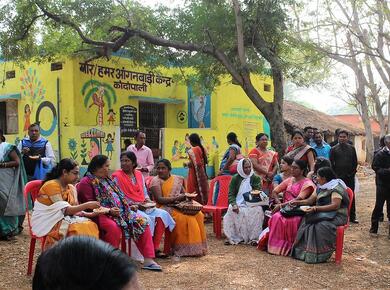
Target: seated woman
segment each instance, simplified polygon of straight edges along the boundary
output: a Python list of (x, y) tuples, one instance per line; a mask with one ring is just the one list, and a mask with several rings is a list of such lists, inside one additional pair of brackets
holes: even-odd
[(324, 157), (317, 157), (315, 163), (314, 167), (314, 171), (313, 172), (308, 174), (307, 177), (311, 179), (315, 185), (316, 183), (317, 185), (317, 173), (320, 168), (327, 167), (331, 167), (331, 163), (330, 163), (329, 159), (328, 159)]
[(171, 175), (171, 162), (163, 158), (156, 163), (158, 176), (154, 177), (151, 183), (151, 191), (159, 207), (161, 207), (169, 212), (175, 221), (176, 225), (171, 235), (171, 243), (173, 251), (176, 256), (201, 256), (207, 253), (206, 233), (204, 226), (204, 215), (200, 212), (195, 215), (186, 215), (170, 205), (185, 200), (185, 195), (184, 178), (179, 176)]
[(97, 225), (86, 217), (90, 215), (82, 211), (89, 209), (95, 209), (101, 207), (97, 201), (92, 201), (78, 204), (77, 196), (77, 192), (73, 184), (79, 177), (79, 168), (77, 164), (74, 160), (66, 158), (61, 160), (47, 175), (39, 192), (34, 205), (31, 222), (32, 226), (32, 231), (37, 237), (47, 236), (45, 242), (45, 248), (48, 248), (65, 236), (84, 235), (92, 236), (98, 239), (99, 233)]
[(262, 230), (264, 215), (261, 205), (253, 206), (245, 202), (243, 194), (251, 191), (252, 190), (261, 190), (261, 178), (254, 173), (251, 161), (248, 159), (241, 159), (238, 164), (237, 169), (238, 173), (233, 176), (229, 188), (229, 208), (223, 220), (223, 224), (224, 232), (227, 238), (225, 244), (252, 243), (257, 244), (257, 240)]
[(336, 230), (337, 226), (346, 224), (348, 220), (348, 213), (349, 197), (347, 192), (345, 183), (341, 179), (336, 179), (336, 175), (330, 167), (323, 167), (318, 170), (317, 175), (318, 186), (316, 195), (315, 193), (307, 199), (293, 202), (296, 205), (315, 205), (306, 210), (306, 214), (299, 228), (295, 242), (292, 251), (292, 256), (297, 259), (303, 260), (307, 263), (317, 263), (326, 262), (332, 255), (335, 249), (336, 237)]
[[(276, 204), (274, 209), (274, 213), (269, 221), (269, 229), (268, 252), (272, 254), (285, 256), (289, 255), (295, 239), (298, 228), (303, 217), (301, 216), (284, 217), (279, 211), (283, 206), (295, 200), (302, 200), (308, 198), (315, 190), (315, 186), (312, 181), (304, 176), (304, 172), (307, 167), (307, 163), (302, 160), (295, 160), (292, 165), (292, 176), (284, 181), (272, 191), (272, 196)], [(283, 197), (283, 202), (280, 202), (277, 196), (280, 192), (284, 192)]]
[(151, 231), (146, 219), (136, 213), (128, 202), (124, 194), (113, 180), (109, 176), (109, 170), (110, 162), (107, 156), (101, 155), (95, 155), (89, 164), (87, 173), (81, 180), (77, 187), (79, 200), (84, 202), (98, 200), (103, 207), (109, 208), (109, 212), (106, 214), (95, 215), (94, 220), (98, 225), (100, 232), (100, 238), (116, 248), (119, 247), (123, 231), (126, 239), (133, 239), (137, 247), (144, 258), (144, 264), (143, 269), (157, 271), (161, 271), (161, 266), (152, 260), (155, 256)]
[[(136, 170), (137, 164), (137, 160), (136, 156), (132, 151), (122, 152), (120, 158), (121, 164), (121, 168), (113, 173), (112, 177), (122, 191), (128, 199), (129, 204), (140, 204), (146, 202), (151, 202), (146, 188), (144, 178), (140, 171)], [(166, 228), (168, 228), (171, 232), (175, 226), (175, 222), (168, 212), (162, 209), (156, 208), (151, 208), (144, 211), (137, 211), (137, 213), (149, 219), (149, 224), (153, 237), (154, 247), (157, 257), (165, 257), (159, 250), (160, 244)]]

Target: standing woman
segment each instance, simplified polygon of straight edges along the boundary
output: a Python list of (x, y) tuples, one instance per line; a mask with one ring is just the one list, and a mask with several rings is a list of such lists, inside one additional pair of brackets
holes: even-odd
[[(314, 192), (316, 187), (311, 180), (305, 177), (304, 173), (307, 166), (306, 162), (301, 160), (295, 160), (292, 165), (292, 176), (284, 181), (272, 191), (272, 196), (276, 204), (273, 215), (269, 221), (269, 229), (268, 252), (272, 254), (285, 256), (289, 255), (293, 245), (302, 217), (303, 216), (298, 216), (284, 217), (279, 210), (289, 203), (293, 201), (306, 199)], [(283, 192), (283, 201), (279, 202), (278, 195), (278, 194)]]
[(76, 188), (72, 185), (79, 179), (79, 168), (76, 162), (71, 159), (67, 158), (61, 160), (46, 176), (42, 186), (39, 191), (37, 198), (34, 204), (33, 212), (31, 221), (32, 231), (36, 236), (41, 237), (46, 236), (44, 248), (49, 248), (65, 236), (82, 235), (92, 236), (98, 239), (99, 233), (97, 225), (86, 217), (92, 214), (82, 212), (88, 209), (95, 209), (101, 207), (97, 201), (91, 201), (79, 204), (77, 198), (77, 193)]
[(272, 182), (277, 170), (278, 166), (278, 156), (277, 152), (267, 149), (268, 143), (268, 135), (264, 133), (261, 133), (256, 136), (256, 148), (252, 149), (249, 154), (249, 157), (253, 165), (253, 168), (256, 174), (260, 176), (262, 180), (262, 189), (267, 195), (271, 193), (272, 189)]
[(199, 135), (194, 133), (189, 136), (189, 140), (192, 147), (188, 151), (189, 161), (188, 165), (189, 169), (187, 183), (187, 190), (191, 193), (195, 192), (198, 194), (196, 200), (203, 205), (207, 204), (209, 187), (207, 174), (206, 171), (206, 167), (208, 162), (206, 153), (204, 148), (201, 143)]
[(302, 132), (298, 130), (295, 130), (292, 135), (292, 145), (288, 147), (286, 151), (286, 155), (293, 158), (295, 160), (301, 160), (305, 161), (308, 165), (308, 174), (312, 174), (314, 170), (315, 160), (316, 154), (314, 149), (309, 145), (305, 143), (305, 141), (304, 136)]
[[(121, 168), (113, 173), (112, 177), (122, 191), (124, 193), (130, 204), (141, 204), (147, 202), (151, 202), (145, 185), (145, 181), (142, 172), (136, 169), (137, 165), (137, 159), (135, 153), (127, 150), (120, 155)], [(167, 227), (171, 232), (175, 226), (175, 223), (169, 213), (162, 209), (156, 208), (151, 208), (144, 211), (138, 210), (136, 213), (148, 218), (152, 234), (156, 257), (165, 257), (159, 250), (160, 243)]]
[(25, 204), (23, 194), (23, 188), (26, 181), (26, 177), (20, 153), (15, 146), (5, 142), (3, 132), (0, 128), (0, 240), (10, 240), (12, 236), (16, 235), (21, 232), (25, 213)]
[(137, 247), (144, 258), (144, 264), (143, 269), (155, 271), (162, 271), (161, 266), (156, 263), (153, 259), (155, 256), (151, 230), (146, 219), (135, 213), (136, 208), (129, 203), (124, 194), (113, 180), (109, 176), (109, 170), (110, 162), (107, 156), (101, 155), (97, 155), (91, 160), (86, 174), (77, 186), (79, 200), (83, 202), (92, 201), (99, 201), (102, 206), (109, 209), (108, 214), (98, 215), (94, 220), (98, 225), (101, 239), (109, 243), (116, 248), (119, 247), (123, 232), (126, 239), (133, 239)]
[(260, 205), (252, 206), (244, 201), (244, 193), (247, 193), (253, 190), (261, 190), (261, 178), (254, 173), (250, 159), (243, 159), (239, 161), (238, 168), (238, 173), (233, 176), (229, 188), (229, 208), (223, 220), (223, 224), (224, 232), (227, 238), (226, 244), (237, 244), (242, 242), (246, 244), (253, 243), (257, 244), (257, 240), (262, 230), (264, 215), (262, 207)]
[(227, 142), (229, 146), (224, 155), (221, 162), (220, 169), (218, 175), (232, 175), (236, 173), (237, 173), (237, 163), (238, 165), (237, 159), (242, 159), (241, 147), (242, 147), (237, 138), (237, 136), (234, 132), (230, 132), (227, 136)]
[(194, 215), (188, 215), (173, 207), (174, 204), (186, 199), (185, 195), (184, 178), (180, 176), (171, 175), (172, 166), (169, 160), (161, 159), (156, 163), (158, 176), (154, 177), (151, 183), (151, 191), (159, 207), (164, 209), (169, 212), (175, 221), (176, 225), (171, 235), (171, 245), (175, 256), (204, 256), (207, 252), (206, 234), (204, 224), (204, 214), (200, 211)]

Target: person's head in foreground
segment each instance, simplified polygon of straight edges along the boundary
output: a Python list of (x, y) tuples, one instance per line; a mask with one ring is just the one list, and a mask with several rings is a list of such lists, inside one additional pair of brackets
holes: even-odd
[(132, 290), (140, 289), (138, 282), (135, 265), (126, 254), (104, 242), (87, 236), (72, 236), (72, 237), (64, 239), (51, 248), (43, 252), (38, 259), (33, 280), (33, 290), (66, 290), (70, 289), (75, 290), (89, 289), (98, 290)]

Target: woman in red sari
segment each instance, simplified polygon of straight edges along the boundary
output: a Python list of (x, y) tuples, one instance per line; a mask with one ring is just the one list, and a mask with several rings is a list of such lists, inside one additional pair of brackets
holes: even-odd
[(292, 135), (292, 145), (288, 147), (286, 151), (286, 155), (293, 158), (295, 160), (302, 160), (306, 162), (307, 161), (309, 174), (312, 174), (314, 170), (315, 160), (316, 154), (314, 149), (309, 145), (305, 143), (305, 141), (304, 136), (302, 132), (298, 130), (295, 130)]
[(187, 191), (191, 193), (194, 192), (198, 193), (196, 200), (203, 205), (207, 204), (209, 187), (208, 183), (208, 179), (206, 171), (207, 159), (207, 155), (204, 148), (201, 143), (199, 135), (194, 133), (189, 136), (189, 140), (192, 147), (188, 150), (189, 160), (188, 166), (189, 170), (187, 184)]
[(278, 166), (278, 156), (277, 152), (267, 149), (268, 143), (268, 135), (264, 133), (261, 133), (256, 136), (256, 148), (252, 149), (249, 154), (249, 157), (253, 165), (254, 170), (256, 174), (260, 176), (262, 180), (262, 190), (269, 195), (272, 191), (272, 182), (277, 170)]

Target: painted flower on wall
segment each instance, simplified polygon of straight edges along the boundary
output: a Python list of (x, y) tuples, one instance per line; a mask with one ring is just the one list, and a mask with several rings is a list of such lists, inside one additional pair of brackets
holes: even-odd
[(70, 151), (71, 158), (74, 160), (76, 160), (78, 158), (77, 143), (75, 139), (74, 138), (70, 138), (68, 141), (68, 147)]
[(70, 151), (75, 151), (77, 148), (77, 143), (75, 139), (74, 138), (71, 138), (70, 140), (69, 138), (68, 145)]

